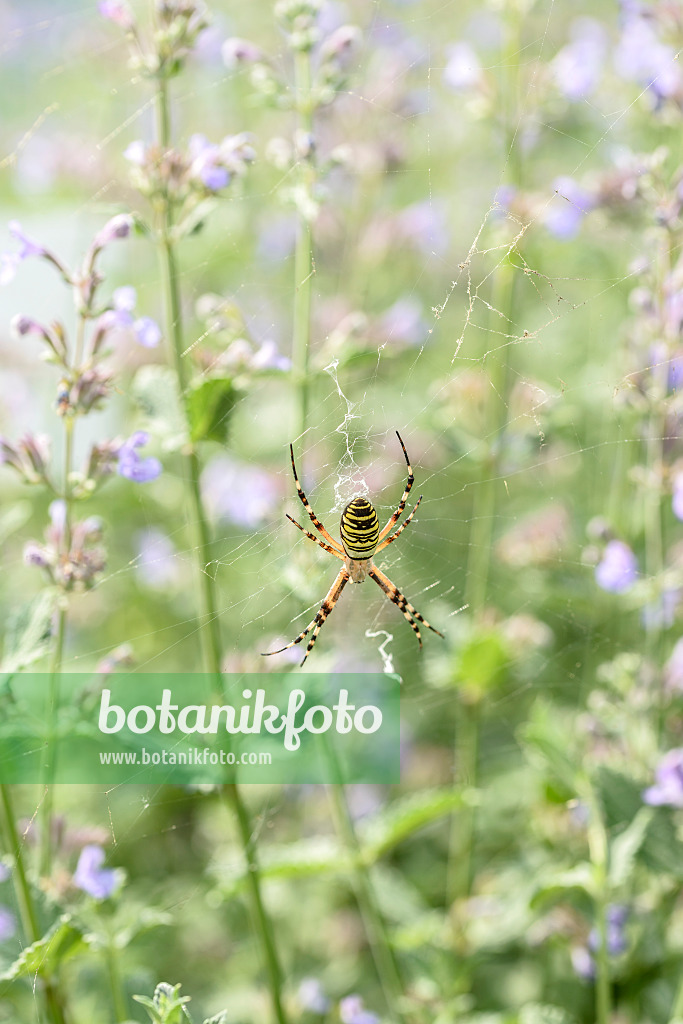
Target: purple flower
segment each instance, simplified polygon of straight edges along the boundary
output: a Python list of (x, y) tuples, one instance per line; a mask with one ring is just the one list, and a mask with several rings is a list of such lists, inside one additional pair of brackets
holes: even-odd
[(247, 40), (236, 37), (232, 37), (225, 40), (221, 49), (221, 53), (224, 63), (230, 69), (234, 69), (239, 63), (254, 63), (262, 59), (262, 51), (254, 44)]
[(194, 134), (189, 141), (189, 150), (192, 161), (190, 168), (191, 175), (199, 180), (209, 191), (216, 192), (227, 186), (231, 179), (231, 174), (222, 161), (222, 155), (219, 145), (211, 144), (202, 134)]
[(483, 80), (482, 68), (477, 54), (468, 42), (462, 41), (448, 47), (447, 52), (448, 61), (443, 73), (444, 83), (455, 92), (465, 92), (477, 88)]
[[(629, 914), (629, 907), (619, 904), (611, 904), (606, 911), (606, 942), (608, 954), (612, 956), (618, 956), (626, 950), (628, 945), (625, 934), (625, 927)], [(593, 928), (589, 934), (588, 947), (593, 952), (597, 952), (600, 946), (600, 937), (597, 928)]]
[(255, 528), (262, 524), (275, 509), (280, 499), (279, 487), (275, 478), (261, 469), (237, 461), (229, 456), (220, 456), (208, 463), (202, 475), (202, 488), (208, 508), (213, 518), (223, 519), (246, 528)]
[(18, 221), (12, 220), (8, 226), (10, 235), (20, 243), (19, 251), (14, 253), (0, 253), (0, 285), (6, 285), (12, 281), (15, 276), (18, 266), (26, 259), (33, 256), (42, 257), (47, 255), (47, 250), (40, 244), (24, 233)]
[(642, 792), (643, 801), (652, 806), (665, 805), (683, 809), (683, 748), (677, 748), (669, 751), (664, 755), (655, 771), (656, 784)]
[(375, 1014), (365, 1009), (363, 1001), (361, 997), (357, 995), (351, 995), (341, 1000), (339, 1005), (340, 1019), (343, 1024), (380, 1024), (380, 1018)]
[(681, 598), (681, 590), (677, 588), (667, 588), (660, 593), (655, 600), (649, 603), (643, 608), (641, 617), (644, 627), (649, 630), (654, 629), (668, 629), (674, 624), (676, 612)]
[(157, 346), (161, 340), (161, 329), (157, 323), (151, 317), (142, 317), (135, 320), (133, 324), (133, 330), (139, 344), (150, 349)]
[(104, 850), (100, 847), (95, 845), (87, 845), (82, 849), (73, 879), (74, 885), (96, 899), (105, 899), (111, 896), (116, 886), (116, 870), (101, 868), (105, 858)]
[(8, 226), (10, 234), (20, 243), (20, 249), (18, 254), (19, 260), (22, 261), (29, 257), (34, 256), (40, 257), (45, 255), (46, 251), (44, 247), (24, 233), (18, 221), (11, 221)]
[(584, 189), (572, 178), (564, 176), (554, 180), (553, 189), (557, 193), (551, 204), (545, 212), (544, 221), (546, 228), (556, 237), (562, 240), (569, 240), (577, 234), (584, 215), (594, 208), (595, 202), (593, 196)]
[(672, 509), (677, 519), (683, 521), (683, 473), (679, 473), (673, 478), (672, 493)]
[(674, 48), (661, 43), (657, 37), (651, 21), (637, 14), (626, 21), (614, 60), (617, 73), (626, 79), (648, 87), (658, 100), (675, 95), (681, 87), (681, 75)]
[(274, 369), (284, 371), (289, 370), (292, 365), (291, 360), (280, 353), (274, 340), (265, 340), (256, 353), (255, 351), (248, 362), (252, 370), (261, 370)]
[(427, 339), (429, 329), (424, 317), (421, 303), (411, 296), (406, 296), (397, 300), (382, 316), (379, 323), (379, 329), (383, 337), (387, 338), (390, 342), (414, 346), (422, 343)]
[(445, 211), (442, 204), (437, 201), (425, 200), (410, 205), (402, 209), (396, 216), (396, 225), (398, 229), (399, 237), (412, 244), (414, 248), (425, 255), (439, 255), (445, 253), (449, 245), (449, 234), (446, 226)]
[(301, 981), (298, 991), (298, 1000), (303, 1010), (322, 1016), (329, 1012), (331, 1005), (330, 1001), (325, 994), (321, 984), (316, 978), (306, 978)]
[(134, 318), (133, 312), (137, 301), (136, 290), (131, 286), (122, 286), (114, 291), (112, 298), (112, 309), (106, 310), (99, 319), (99, 328), (106, 331), (115, 328), (132, 330), (139, 344), (149, 348), (156, 347), (161, 339), (161, 330), (157, 322), (148, 317)]
[(92, 248), (93, 252), (96, 253), (115, 240), (128, 237), (134, 225), (134, 220), (132, 216), (128, 214), (119, 214), (109, 220), (98, 233), (93, 241)]
[(168, 535), (156, 528), (152, 527), (138, 533), (137, 539), (137, 554), (136, 568), (141, 579), (147, 586), (156, 589), (164, 589), (176, 583), (178, 579), (177, 551)]
[(98, 9), (101, 16), (113, 22), (125, 30), (130, 30), (133, 26), (134, 22), (131, 10), (123, 0), (99, 0)]
[(149, 442), (149, 435), (143, 431), (137, 431), (120, 446), (118, 453), (118, 471), (120, 475), (138, 483), (150, 482), (158, 477), (162, 471), (162, 466), (158, 459), (154, 457), (141, 458), (136, 450)]
[(638, 571), (638, 565), (636, 557), (628, 545), (619, 540), (612, 540), (606, 545), (601, 562), (595, 568), (595, 578), (598, 586), (609, 592), (620, 593), (629, 589), (637, 579)]
[(13, 913), (7, 907), (0, 905), (0, 942), (3, 942), (13, 937), (16, 931), (16, 920)]
[(585, 17), (574, 21), (570, 30), (572, 41), (559, 51), (552, 63), (552, 68), (557, 86), (564, 96), (573, 101), (581, 99), (593, 93), (600, 79), (606, 50), (606, 35), (603, 26), (592, 18)]

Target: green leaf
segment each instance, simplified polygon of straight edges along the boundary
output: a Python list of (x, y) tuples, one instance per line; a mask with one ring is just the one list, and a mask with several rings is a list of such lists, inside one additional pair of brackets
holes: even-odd
[(50, 976), (68, 959), (87, 948), (82, 931), (73, 922), (69, 915), (62, 915), (44, 936), (25, 949), (4, 974), (0, 977), (0, 981), (13, 981), (21, 977)]
[(393, 803), (363, 825), (362, 836), (362, 845), (365, 858), (369, 863), (379, 859), (386, 851), (407, 839), (427, 825), (450, 813), (453, 809), (472, 804), (474, 797), (453, 789), (441, 789), (412, 794)]
[(518, 1018), (519, 1024), (576, 1024), (576, 1018), (567, 1012), (564, 1008), (553, 1005), (530, 1003), (524, 1006), (521, 1010)]
[(521, 739), (530, 761), (555, 778), (565, 789), (564, 799), (577, 796), (577, 766), (571, 755), (575, 748), (570, 724), (560, 712), (540, 699), (534, 706), (530, 722), (521, 731)]
[(646, 807), (642, 807), (628, 827), (613, 839), (610, 846), (609, 882), (614, 889), (626, 884), (632, 873), (636, 857), (644, 842), (654, 815), (653, 809)]
[(228, 1011), (223, 1011), (218, 1014), (204, 1020), (203, 1024), (229, 1024)]
[(158, 365), (145, 365), (138, 370), (132, 383), (132, 395), (138, 405), (151, 432), (162, 438), (164, 448), (168, 451), (178, 450), (187, 440), (187, 429), (184, 411), (179, 399), (176, 375), (170, 368)]
[(190, 390), (188, 397), (188, 412), (190, 421), (191, 439), (195, 442), (211, 440), (223, 443), (227, 440), (229, 423), (238, 395), (231, 378), (212, 378), (201, 382)]
[(4, 656), (1, 670), (6, 673), (12, 673), (25, 668), (44, 656), (48, 651), (52, 637), (53, 618), (58, 602), (58, 591), (54, 588), (47, 588), (28, 602), (21, 604), (8, 616), (4, 647)]
[(592, 867), (588, 862), (583, 862), (565, 870), (549, 871), (542, 875), (530, 902), (533, 909), (550, 904), (563, 901), (572, 893), (586, 895), (592, 900), (595, 895), (594, 875)]
[[(349, 859), (335, 839), (328, 837), (315, 837), (289, 844), (265, 848), (261, 858), (261, 874), (263, 878), (284, 879), (317, 875), (338, 874), (348, 871), (350, 866)], [(217, 870), (220, 891), (224, 895), (232, 895), (239, 890), (247, 877), (247, 871), (242, 858), (221, 865)]]

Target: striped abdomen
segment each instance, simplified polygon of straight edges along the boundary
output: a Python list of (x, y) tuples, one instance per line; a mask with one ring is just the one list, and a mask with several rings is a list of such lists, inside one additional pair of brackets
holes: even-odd
[(377, 514), (372, 504), (362, 497), (356, 497), (347, 505), (342, 514), (340, 528), (340, 533), (344, 549), (349, 557), (355, 560), (362, 560), (369, 559), (374, 553), (378, 543), (380, 528)]

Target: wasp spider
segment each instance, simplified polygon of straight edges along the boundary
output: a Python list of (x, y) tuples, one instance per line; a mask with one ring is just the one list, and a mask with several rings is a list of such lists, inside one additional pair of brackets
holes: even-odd
[(293, 641), (277, 651), (267, 652), (267, 655), (277, 654), (298, 644), (312, 631), (301, 666), (306, 661), (328, 616), (335, 606), (347, 582), (362, 583), (368, 575), (401, 611), (416, 635), (421, 649), (422, 639), (418, 622), (439, 635), (444, 636), (426, 621), (423, 617), (379, 568), (373, 563), (373, 556), (397, 539), (412, 519), (422, 499), (422, 494), (409, 515), (392, 534), (391, 531), (405, 509), (408, 497), (414, 482), (414, 477), (405, 445), (397, 432), (408, 469), (408, 478), (400, 503), (384, 528), (380, 531), (377, 513), (371, 503), (361, 496), (354, 497), (342, 513), (340, 527), (341, 545), (328, 533), (310, 505), (298, 479), (292, 444), (290, 450), (293, 474), (298, 495), (314, 526), (324, 540), (305, 529), (288, 514), (288, 519), (311, 540), (344, 563), (313, 620)]

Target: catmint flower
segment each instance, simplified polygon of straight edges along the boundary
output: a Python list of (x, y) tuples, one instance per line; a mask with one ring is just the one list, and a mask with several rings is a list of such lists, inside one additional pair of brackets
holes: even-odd
[(94, 238), (91, 249), (91, 259), (100, 251), (115, 240), (127, 238), (129, 236), (134, 225), (134, 218), (129, 214), (119, 214), (110, 219), (103, 227)]
[(321, 62), (330, 60), (341, 61), (345, 60), (358, 45), (362, 37), (359, 27), (352, 25), (342, 25), (337, 28), (328, 36), (322, 42), (319, 49), (319, 58)]
[[(626, 951), (628, 945), (625, 933), (625, 927), (629, 914), (629, 907), (619, 904), (611, 904), (606, 911), (606, 943), (608, 955), (615, 957)], [(597, 928), (593, 928), (590, 933), (588, 943), (589, 950), (596, 953), (600, 946), (600, 938)]]
[(380, 1024), (380, 1018), (375, 1014), (367, 1010), (364, 1005), (362, 998), (357, 995), (351, 995), (341, 1000), (339, 1006), (340, 1019), (343, 1024)]
[(249, 360), (249, 367), (253, 370), (264, 370), (273, 369), (282, 371), (286, 371), (290, 369), (292, 365), (291, 360), (280, 353), (275, 342), (271, 340), (266, 340), (257, 351), (252, 354)]
[(615, 53), (614, 61), (617, 72), (621, 77), (647, 87), (658, 100), (673, 96), (679, 92), (682, 83), (680, 69), (676, 60), (676, 53), (673, 47), (663, 44), (658, 38), (650, 20), (644, 16), (635, 15), (627, 20)]
[(149, 440), (149, 434), (143, 431), (137, 431), (120, 446), (118, 453), (118, 471), (120, 475), (135, 482), (142, 483), (150, 482), (158, 477), (162, 471), (161, 463), (157, 458), (150, 456), (143, 459), (138, 453), (137, 449), (146, 445)]
[(73, 879), (74, 885), (94, 898), (101, 900), (109, 898), (113, 893), (116, 886), (116, 870), (101, 868), (106, 856), (101, 846), (89, 845), (82, 849)]
[(276, 508), (280, 498), (279, 484), (274, 477), (260, 469), (238, 461), (226, 455), (215, 458), (208, 463), (202, 474), (202, 489), (211, 518), (228, 521), (244, 528), (253, 529), (262, 524)]
[(10, 235), (19, 243), (20, 247), (18, 252), (0, 254), (0, 284), (5, 285), (11, 282), (15, 276), (18, 266), (26, 259), (32, 257), (44, 258), (53, 264), (68, 281), (68, 274), (65, 268), (54, 254), (25, 233), (18, 221), (11, 221), (8, 226)]
[(21, 337), (31, 334), (35, 334), (42, 338), (52, 350), (59, 360), (63, 361), (66, 355), (66, 343), (63, 328), (58, 324), (54, 324), (50, 330), (39, 322), (24, 314), (18, 314), (13, 317), (10, 325), (12, 330), (17, 336)]
[(6, 464), (16, 470), (24, 479), (26, 483), (48, 483), (48, 468), (50, 457), (50, 438), (45, 435), (27, 435), (14, 444), (0, 435), (0, 464)]
[(447, 251), (450, 241), (446, 223), (445, 209), (438, 201), (424, 200), (405, 207), (395, 215), (395, 223), (399, 239), (425, 255), (442, 255)]
[(673, 478), (672, 489), (672, 506), (673, 512), (677, 519), (683, 521), (683, 473), (679, 473)]
[(595, 965), (593, 957), (587, 948), (582, 946), (573, 948), (571, 952), (571, 957), (572, 965), (576, 974), (585, 981), (590, 981), (594, 979), (595, 975)]
[(545, 212), (544, 221), (546, 228), (559, 239), (568, 240), (574, 237), (578, 232), (583, 217), (594, 208), (595, 202), (594, 197), (573, 179), (564, 175), (553, 182), (553, 189), (557, 194), (552, 203)]
[(656, 769), (655, 774), (656, 783), (642, 792), (642, 798), (645, 803), (654, 806), (669, 806), (677, 808), (683, 808), (683, 748), (677, 748), (669, 751), (664, 755)]
[(576, 101), (592, 94), (598, 85), (602, 72), (607, 43), (605, 30), (601, 24), (592, 18), (584, 17), (573, 21), (570, 31), (572, 41), (558, 52), (551, 65), (556, 84), (560, 92), (569, 100)]
[(443, 79), (445, 84), (454, 91), (460, 93), (474, 90), (481, 86), (483, 79), (482, 67), (476, 52), (468, 42), (462, 41), (447, 47), (448, 61), (443, 73)]
[(177, 582), (179, 577), (176, 548), (168, 535), (156, 528), (152, 527), (140, 532), (136, 539), (138, 553), (135, 565), (138, 575), (144, 584), (154, 589), (163, 590)]
[(301, 1007), (304, 1011), (322, 1016), (328, 1013), (331, 1007), (331, 1003), (328, 997), (327, 997), (319, 980), (314, 978), (306, 978), (301, 981), (298, 991), (298, 1000)]
[(636, 557), (628, 545), (622, 541), (614, 539), (608, 542), (604, 550), (602, 558), (595, 570), (595, 578), (598, 585), (604, 590), (616, 593), (620, 593), (629, 589), (637, 579), (638, 573), (638, 565)]
[(16, 932), (16, 920), (11, 910), (5, 906), (0, 905), (0, 943), (8, 940), (13, 937)]
[(48, 510), (50, 524), (46, 530), (46, 536), (49, 542), (56, 547), (60, 546), (64, 538), (67, 518), (67, 509), (66, 502), (62, 499), (56, 499), (50, 503)]
[(230, 69), (234, 69), (237, 65), (254, 63), (263, 59), (263, 53), (256, 45), (247, 40), (236, 37), (231, 37), (225, 40), (221, 48), (221, 52), (222, 58), (226, 66)]
[(226, 187), (231, 179), (230, 173), (222, 161), (220, 149), (217, 145), (211, 144), (205, 136), (200, 134), (194, 134), (189, 141), (189, 151), (191, 159), (190, 172), (191, 177), (198, 179), (207, 190), (216, 192)]
[(379, 329), (381, 336), (394, 344), (416, 346), (427, 340), (429, 328), (424, 318), (421, 302), (410, 296), (406, 296), (397, 300), (381, 317), (379, 323)]
[(23, 554), (24, 563), (28, 566), (44, 569), (51, 573), (52, 565), (52, 560), (50, 554), (44, 546), (34, 541), (29, 541), (24, 545)]
[(136, 319), (133, 315), (137, 300), (136, 291), (132, 286), (122, 286), (114, 291), (112, 298), (112, 308), (106, 311), (100, 316), (97, 327), (97, 339), (95, 343), (95, 349), (99, 348), (103, 338), (104, 333), (113, 328), (132, 330), (139, 344), (148, 348), (156, 347), (161, 340), (161, 330), (158, 324), (152, 318), (144, 316)]
[(134, 25), (134, 21), (132, 12), (126, 3), (121, 0), (99, 0), (98, 9), (101, 16), (113, 22), (126, 31), (131, 30)]

